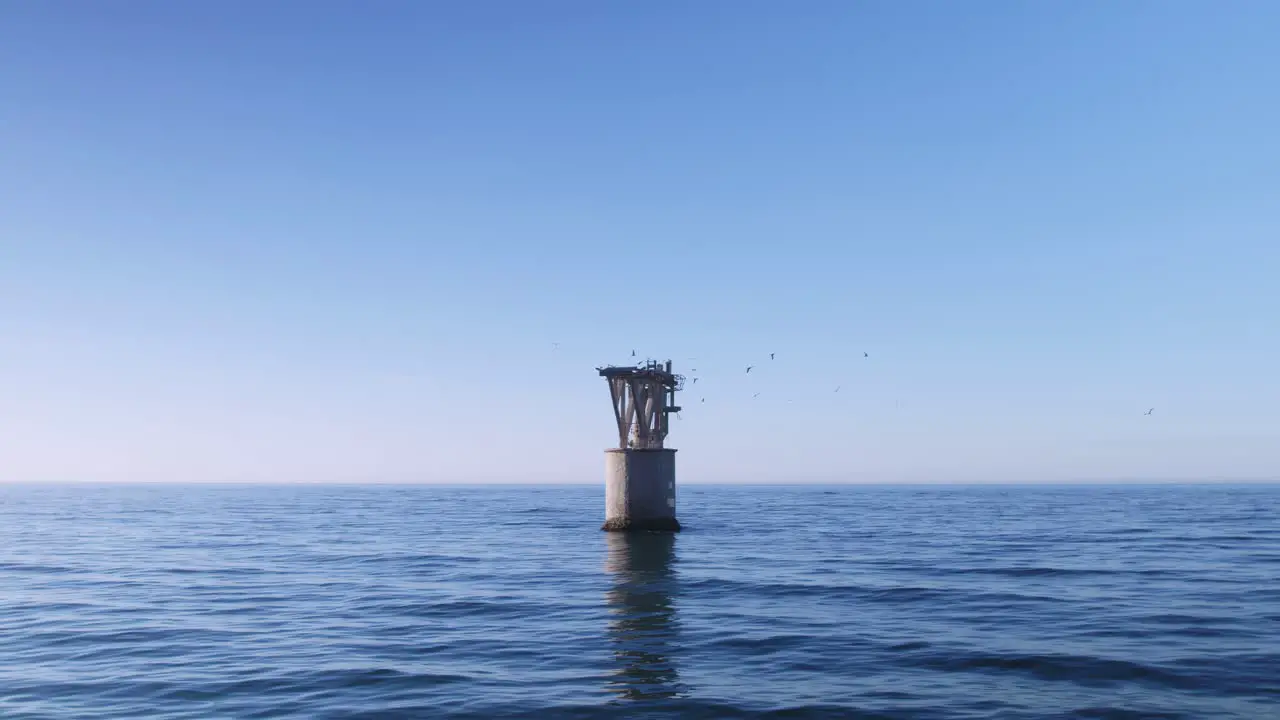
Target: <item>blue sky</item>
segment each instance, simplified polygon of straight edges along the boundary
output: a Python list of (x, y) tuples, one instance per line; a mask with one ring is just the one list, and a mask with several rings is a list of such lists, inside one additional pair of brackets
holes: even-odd
[(598, 482), (614, 429), (599, 364), (628, 361), (632, 347), (701, 378), (673, 432), (681, 481), (1050, 481), (1127, 478), (1267, 478), (1280, 468), (1280, 126), (1280, 5), (1267, 1), (856, 2), (852, 0), (649, 2), (148, 2), (0, 2), (0, 480)]

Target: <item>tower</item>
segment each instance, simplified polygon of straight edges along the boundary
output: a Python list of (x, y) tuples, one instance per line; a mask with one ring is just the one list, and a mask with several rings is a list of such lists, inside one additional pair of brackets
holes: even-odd
[(669, 416), (681, 410), (675, 403), (675, 392), (682, 388), (683, 377), (672, 373), (672, 363), (668, 360), (665, 364), (649, 361), (639, 366), (598, 368), (598, 373), (608, 381), (618, 432), (618, 447), (606, 450), (606, 507), (604, 529), (612, 531), (649, 530), (680, 531), (680, 526), (675, 516), (675, 450), (663, 445), (669, 430)]

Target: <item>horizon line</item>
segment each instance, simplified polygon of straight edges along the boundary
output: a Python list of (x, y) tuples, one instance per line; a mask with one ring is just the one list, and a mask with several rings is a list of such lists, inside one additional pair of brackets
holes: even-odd
[[(825, 487), (839, 486), (862, 487), (888, 487), (911, 486), (950, 487), (983, 486), (1029, 487), (1120, 485), (1280, 485), (1280, 478), (1114, 478), (1041, 481), (987, 480), (946, 481), (940, 480), (850, 481), (793, 481), (789, 482), (741, 480), (721, 481), (686, 481), (677, 484), (682, 486)], [(193, 486), (330, 487), (384, 486), (391, 487), (572, 487), (603, 486), (603, 481), (541, 481), (519, 482), (506, 481), (350, 480), (341, 481), (233, 480), (186, 481), (176, 480), (0, 480), (0, 486), (167, 486), (188, 487)]]

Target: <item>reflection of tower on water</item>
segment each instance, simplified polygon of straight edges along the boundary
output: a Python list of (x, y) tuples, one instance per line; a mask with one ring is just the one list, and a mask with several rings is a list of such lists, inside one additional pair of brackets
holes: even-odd
[(605, 536), (608, 543), (607, 571), (613, 576), (614, 586), (606, 596), (611, 617), (609, 635), (619, 667), (609, 682), (609, 688), (621, 698), (638, 700), (670, 698), (679, 695), (678, 674), (668, 654), (676, 633), (675, 610), (671, 599), (676, 585), (672, 565), (674, 560), (676, 536), (670, 533), (610, 533)]

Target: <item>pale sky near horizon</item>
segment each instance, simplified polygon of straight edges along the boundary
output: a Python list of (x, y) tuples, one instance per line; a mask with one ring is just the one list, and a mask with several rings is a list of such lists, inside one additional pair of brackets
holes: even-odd
[(0, 1), (0, 481), (599, 481), (614, 428), (599, 364), (629, 362), (632, 347), (695, 377), (672, 435), (681, 481), (1053, 481), (1119, 478), (1276, 478), (1280, 461), (1280, 4), (1263, 0), (876, 1), (523, 2)]

